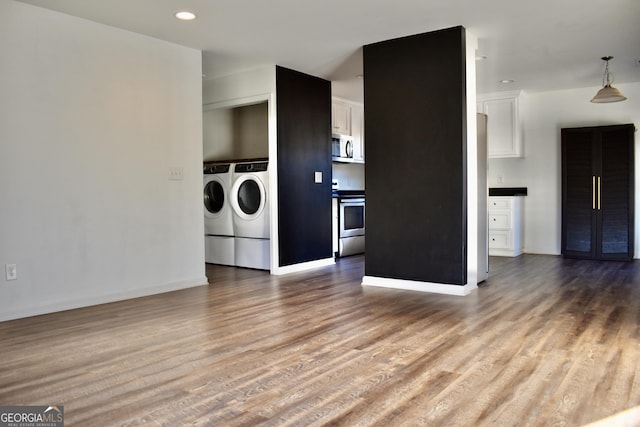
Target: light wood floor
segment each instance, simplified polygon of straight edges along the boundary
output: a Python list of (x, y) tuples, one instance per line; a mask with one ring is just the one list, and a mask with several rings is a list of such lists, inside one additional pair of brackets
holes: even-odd
[(209, 286), (72, 311), (0, 323), (0, 405), (65, 405), (66, 426), (140, 425), (301, 426), (324, 425), (347, 426), (479, 426), (579, 426), (640, 405), (640, 264), (565, 260), (560, 257), (527, 255), (516, 258), (492, 258), (490, 279), (467, 298), (362, 287), (363, 257), (342, 258), (337, 265), (308, 273), (274, 277), (260, 271), (208, 265)]

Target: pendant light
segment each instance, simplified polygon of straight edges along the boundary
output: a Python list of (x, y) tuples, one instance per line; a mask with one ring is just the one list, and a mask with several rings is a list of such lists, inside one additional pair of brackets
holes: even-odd
[(591, 101), (593, 103), (607, 103), (623, 101), (627, 99), (619, 90), (611, 85), (613, 80), (613, 76), (609, 72), (609, 60), (613, 59), (613, 56), (606, 56), (601, 58), (601, 59), (605, 61), (605, 68), (603, 78), (603, 88), (598, 91), (598, 92)]

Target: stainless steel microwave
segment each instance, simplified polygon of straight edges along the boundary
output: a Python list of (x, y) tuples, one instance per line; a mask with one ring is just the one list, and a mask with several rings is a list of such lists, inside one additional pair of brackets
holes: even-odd
[(332, 156), (334, 160), (349, 159), (353, 159), (353, 142), (352, 138), (346, 136), (333, 134), (332, 139)]

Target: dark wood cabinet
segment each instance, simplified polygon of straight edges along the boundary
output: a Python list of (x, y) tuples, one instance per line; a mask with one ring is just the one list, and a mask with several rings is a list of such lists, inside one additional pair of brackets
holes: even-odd
[(565, 128), (561, 129), (562, 153), (562, 254), (567, 257), (609, 260), (632, 260), (634, 253), (634, 124), (576, 128)]

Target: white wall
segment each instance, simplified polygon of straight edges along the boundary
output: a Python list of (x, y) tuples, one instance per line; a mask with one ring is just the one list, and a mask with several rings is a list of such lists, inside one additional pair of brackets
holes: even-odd
[(212, 109), (206, 108), (203, 114), (203, 158), (204, 162), (213, 161), (221, 161), (264, 158), (268, 158), (268, 102), (259, 103), (237, 107), (217, 108)]
[(365, 190), (365, 165), (362, 163), (342, 163), (334, 162), (332, 165), (332, 179), (337, 180), (340, 190)]
[(261, 158), (268, 157), (268, 102), (261, 102), (263, 103), (254, 104), (233, 109), (233, 132), (235, 152), (236, 156), (241, 159)]
[[(489, 164), (489, 186), (512, 187), (528, 186), (528, 195), (525, 199), (525, 253), (560, 254), (561, 222), (561, 154), (560, 131), (562, 127), (575, 127), (635, 123), (636, 128), (640, 128), (640, 83), (615, 85), (628, 97), (628, 101), (608, 104), (594, 104), (589, 102), (599, 88), (595, 87), (550, 92), (528, 93), (523, 96), (520, 105), (524, 128), (524, 145), (525, 157), (521, 159), (490, 159)], [(640, 197), (636, 196), (635, 215), (635, 258), (640, 257)], [(640, 139), (636, 133), (635, 149), (636, 157), (636, 189), (640, 189)], [(498, 176), (502, 177), (502, 183), (498, 183)]]
[(203, 161), (210, 162), (208, 161), (229, 160), (234, 159), (233, 134), (233, 108), (216, 108), (203, 111)]
[(256, 69), (228, 76), (207, 80), (203, 82), (203, 104), (210, 106), (214, 105), (220, 107), (246, 105), (275, 97), (276, 87), (275, 65)]
[[(0, 320), (10, 319), (205, 284), (202, 195), (202, 95), (201, 52), (11, 0), (0, 0), (0, 194), (0, 266), (17, 263), (18, 279), (10, 282), (0, 275)], [(168, 181), (168, 170), (173, 166), (184, 167), (183, 181)]]

